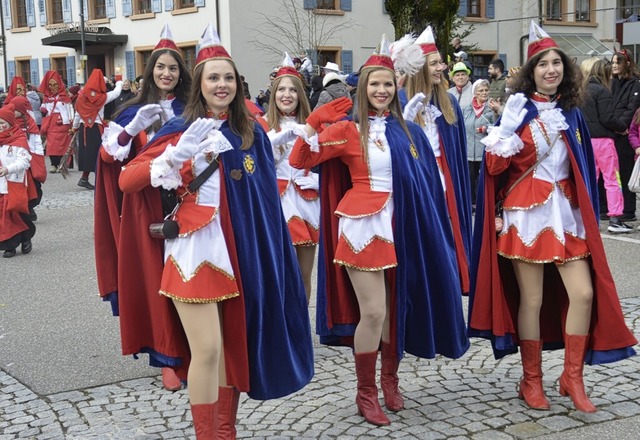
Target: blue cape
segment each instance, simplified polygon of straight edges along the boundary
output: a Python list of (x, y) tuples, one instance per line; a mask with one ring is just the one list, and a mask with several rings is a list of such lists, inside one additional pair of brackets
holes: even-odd
[[(614, 283), (607, 262), (598, 227), (598, 199), (593, 152), (588, 129), (579, 110), (575, 108), (563, 113), (570, 128), (564, 132), (572, 157), (572, 173), (578, 193), (578, 203), (587, 233), (587, 240), (591, 255), (589, 259), (594, 290), (594, 297), (590, 333), (591, 337), (585, 363), (596, 364), (617, 361), (636, 354), (631, 346), (637, 343), (625, 324)], [(504, 184), (500, 177), (485, 174), (484, 157), (479, 178), (471, 264), (471, 290), (469, 298), (469, 336), (490, 339), (496, 359), (517, 352), (516, 335), (512, 333), (496, 334), (495, 328), (517, 327), (517, 313), (519, 293), (511, 262), (497, 255), (494, 216), (496, 196)], [(541, 318), (541, 335), (546, 350), (564, 347), (563, 336), (567, 299), (562, 281), (551, 265), (545, 265), (544, 296)], [(529, 100), (526, 106), (527, 114), (522, 124), (521, 129), (539, 114), (535, 105)], [(485, 316), (492, 315), (491, 322), (482, 321), (487, 328), (474, 328), (471, 323), (475, 313)]]
[[(412, 156), (409, 140), (398, 121), (388, 115), (385, 134), (390, 145), (393, 178), (394, 226), (395, 250), (398, 262), (397, 268), (387, 271), (391, 276), (392, 299), (391, 336), (399, 358), (403, 357), (405, 351), (419, 357), (432, 359), (438, 353), (453, 359), (462, 356), (469, 347), (464, 320), (452, 232), (446, 209), (446, 205), (435, 157), (426, 137), (420, 127), (413, 123), (407, 123), (418, 154), (417, 159)], [(330, 230), (326, 215), (334, 215), (330, 204), (339, 202), (341, 197), (338, 193), (326, 198), (328, 186), (342, 186), (340, 193), (346, 190), (351, 181), (346, 177), (339, 177), (328, 167), (329, 161), (320, 168), (322, 215), (318, 281), (317, 332), (322, 343), (330, 345), (348, 345), (359, 320), (357, 303), (344, 268), (333, 263), (333, 250), (337, 241), (337, 232)], [(340, 307), (353, 308), (351, 322), (329, 323), (327, 298), (329, 294), (333, 303), (340, 301)], [(326, 245), (326, 240), (334, 242)], [(328, 178), (327, 171), (332, 173)]]

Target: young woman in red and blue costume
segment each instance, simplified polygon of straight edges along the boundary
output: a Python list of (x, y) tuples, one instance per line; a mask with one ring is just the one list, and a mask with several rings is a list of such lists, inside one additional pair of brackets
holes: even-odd
[(404, 87), (399, 93), (405, 119), (414, 121), (421, 126), (435, 154), (447, 202), (447, 208), (454, 235), (462, 295), (469, 292), (469, 259), (471, 246), (472, 218), (470, 181), (467, 157), (466, 133), (464, 123), (464, 117), (456, 99), (447, 92), (446, 82), (442, 73), (446, 67), (436, 46), (432, 30), (430, 26), (414, 41), (424, 55), (424, 65), (417, 73), (408, 75), (404, 83)]
[[(598, 199), (593, 152), (587, 127), (577, 106), (581, 91), (581, 76), (578, 69), (543, 30), (532, 21), (529, 40), (528, 60), (515, 78), (514, 94), (508, 99), (498, 125), (482, 142), (486, 145), (479, 185), (474, 233), (469, 321), (469, 335), (491, 339), (496, 359), (521, 350), (523, 377), (519, 385), (519, 395), (529, 407), (542, 410), (550, 408), (542, 383), (542, 349), (565, 348), (564, 369), (559, 381), (561, 396), (570, 395), (577, 410), (594, 413), (596, 409), (586, 394), (583, 379), (583, 365), (618, 361), (634, 355), (632, 346), (638, 342), (626, 326), (599, 232), (598, 215)], [(503, 202), (503, 216), (495, 218), (496, 201)]]
[(402, 120), (393, 65), (388, 50), (388, 41), (383, 37), (380, 52), (371, 56), (360, 70), (355, 120), (341, 120), (351, 107), (350, 99), (338, 99), (313, 111), (307, 119), (305, 129), (307, 137), (296, 142), (290, 157), (291, 166), (302, 169), (320, 165), (321, 239), (318, 274), (317, 331), (323, 344), (353, 346), (358, 390), (356, 400), (358, 410), (368, 422), (377, 425), (389, 425), (389, 420), (379, 405), (376, 381), (376, 363), (380, 346), (382, 350), (381, 384), (386, 407), (393, 412), (404, 408), (404, 399), (398, 387), (398, 366), (405, 352), (424, 358), (432, 358), (439, 354), (452, 358), (461, 357), (469, 347), (464, 321), (451, 226), (446, 215), (446, 205), (435, 158), (427, 139), (418, 125)]
[[(166, 122), (183, 111), (191, 81), (191, 76), (180, 51), (173, 40), (169, 27), (165, 24), (159, 41), (149, 57), (143, 76), (142, 87), (138, 95), (121, 106), (114, 118), (105, 129), (97, 163), (94, 206), (94, 233), (96, 268), (99, 293), (103, 300), (110, 303), (114, 316), (119, 316), (123, 308), (125, 315), (129, 310), (148, 309), (152, 315), (161, 316), (172, 313), (172, 305), (158, 298), (156, 278), (140, 279), (126, 275), (140, 270), (140, 261), (130, 258), (128, 250), (133, 239), (126, 235), (131, 229), (126, 229), (124, 237), (120, 237), (121, 222), (136, 222), (137, 214), (132, 204), (137, 195), (123, 195), (117, 183), (122, 166), (130, 161)], [(162, 367), (166, 362), (154, 359), (153, 341), (163, 339), (167, 333), (158, 328), (149, 327), (145, 333), (121, 324), (122, 354), (135, 354), (149, 351), (151, 365)], [(174, 372), (166, 366), (162, 370), (162, 384), (168, 390), (179, 390), (183, 385)], [(161, 258), (163, 249), (162, 242), (152, 240), (146, 235), (137, 240), (149, 239), (145, 249), (154, 249), (149, 258)], [(129, 322), (128, 316), (123, 322)]]
[(311, 111), (300, 74), (296, 70), (290, 57), (286, 54), (282, 66), (277, 72), (273, 83), (267, 115), (258, 120), (267, 133), (272, 144), (281, 203), (298, 259), (304, 282), (308, 301), (311, 294), (311, 278), (319, 236), (320, 206), (318, 191), (318, 174), (310, 170), (299, 170), (290, 166), (289, 159), (294, 142), (303, 129), (306, 118)]
[[(157, 341), (156, 351), (172, 358), (180, 375), (188, 370), (188, 389), (197, 439), (235, 438), (235, 423), (240, 391), (256, 399), (279, 398), (299, 390), (311, 380), (313, 373), (312, 341), (304, 286), (297, 265), (295, 253), (280, 206), (271, 144), (263, 129), (257, 124), (245, 106), (239, 73), (210, 24), (201, 39), (190, 97), (182, 116), (167, 123), (139, 155), (123, 168), (118, 182), (125, 193), (139, 193), (137, 229), (130, 234), (132, 258), (139, 258), (148, 252), (139, 236), (148, 236), (148, 224), (163, 219), (157, 187), (174, 188), (183, 200), (175, 216), (180, 228), (178, 238), (165, 240), (164, 263), (147, 259), (142, 271), (132, 276), (145, 279), (158, 275), (160, 296), (173, 304), (177, 313), (166, 316), (139, 316), (144, 310), (134, 312), (135, 321), (125, 323), (143, 332), (151, 320), (164, 321), (164, 328), (179, 327), (166, 341)], [(196, 192), (187, 195), (187, 185), (213, 162), (218, 161), (220, 166)], [(122, 221), (121, 239), (128, 226)], [(126, 316), (121, 306), (121, 320)]]

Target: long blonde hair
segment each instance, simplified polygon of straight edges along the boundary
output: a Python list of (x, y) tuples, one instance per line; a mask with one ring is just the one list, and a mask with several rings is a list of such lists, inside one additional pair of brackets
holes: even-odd
[(298, 105), (295, 110), (297, 123), (304, 124), (311, 111), (309, 101), (306, 95), (302, 80), (291, 75), (276, 77), (272, 85), (270, 98), (266, 118), (268, 122), (269, 128), (277, 130), (280, 126), (280, 123), (283, 116), (277, 106), (276, 101), (276, 94), (280, 83), (285, 78), (291, 79), (296, 91), (298, 98)]
[(367, 91), (368, 79), (371, 73), (381, 70), (386, 70), (392, 73), (393, 81), (396, 91), (389, 105), (389, 111), (398, 121), (412, 144), (413, 140), (405, 121), (402, 116), (402, 111), (398, 95), (398, 88), (395, 73), (382, 67), (367, 67), (360, 71), (357, 88), (357, 100), (358, 108), (354, 119), (359, 123), (360, 137), (360, 143), (363, 160), (367, 163), (368, 155), (369, 121), (368, 114), (370, 109)]
[[(432, 96), (435, 105), (439, 108), (448, 124), (452, 124), (456, 123), (457, 119), (455, 110), (451, 102), (447, 88), (447, 84), (443, 75), (443, 80), (438, 84), (431, 83), (431, 76), (429, 71), (428, 56), (427, 61), (420, 71), (414, 75), (407, 78), (404, 84), (407, 95), (407, 99), (409, 100), (418, 93), (422, 92), (427, 96)], [(424, 126), (425, 122), (419, 114), (415, 120), (420, 126)]]

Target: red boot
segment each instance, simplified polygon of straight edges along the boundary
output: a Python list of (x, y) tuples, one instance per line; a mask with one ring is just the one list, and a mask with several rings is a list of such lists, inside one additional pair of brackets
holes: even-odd
[(162, 367), (162, 382), (163, 386), (166, 390), (173, 391), (179, 390), (182, 388), (182, 384), (180, 380), (173, 369), (168, 367)]
[(571, 335), (565, 334), (565, 349), (564, 370), (559, 380), (560, 386), (559, 391), (562, 396), (570, 396), (577, 410), (588, 413), (592, 413), (598, 411), (586, 394), (583, 381), (583, 369), (588, 339), (589, 335)]
[(218, 388), (218, 430), (217, 428), (218, 439), (223, 440), (236, 440), (236, 418), (239, 402), (240, 393), (235, 387), (229, 386), (222, 386)]
[(376, 384), (376, 364), (378, 351), (368, 353), (355, 353), (355, 362), (357, 381), (357, 390), (356, 403), (359, 415), (363, 415), (366, 421), (372, 424), (381, 426), (390, 424), (390, 422), (382, 410), (379, 403), (378, 396), (378, 390)]
[(396, 354), (392, 351), (390, 343), (382, 342), (381, 359), (381, 378), (380, 380), (386, 408), (394, 412), (402, 410), (404, 407), (404, 400), (399, 390), (398, 386), (399, 380), (397, 374), (399, 366), (399, 361)]
[(191, 405), (191, 409), (194, 427), (196, 436), (196, 440), (216, 440), (217, 418), (217, 409), (218, 403), (217, 403), (205, 404), (199, 404)]
[(542, 348), (543, 342), (540, 340), (520, 340), (520, 346), (523, 369), (523, 379), (520, 381), (518, 397), (525, 400), (525, 403), (531, 408), (545, 410), (551, 407), (544, 393), (542, 383), (542, 370), (541, 366), (542, 360)]

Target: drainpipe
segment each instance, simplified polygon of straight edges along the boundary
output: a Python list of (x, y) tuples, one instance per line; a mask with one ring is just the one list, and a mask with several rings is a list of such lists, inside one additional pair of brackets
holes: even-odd
[(4, 24), (4, 19), (3, 2), (0, 0), (0, 32), (1, 36), (0, 47), (2, 52), (3, 62), (3, 68), (5, 87), (5, 91), (8, 91), (8, 84), (6, 84), (8, 79), (7, 63), (6, 52), (6, 40)]

